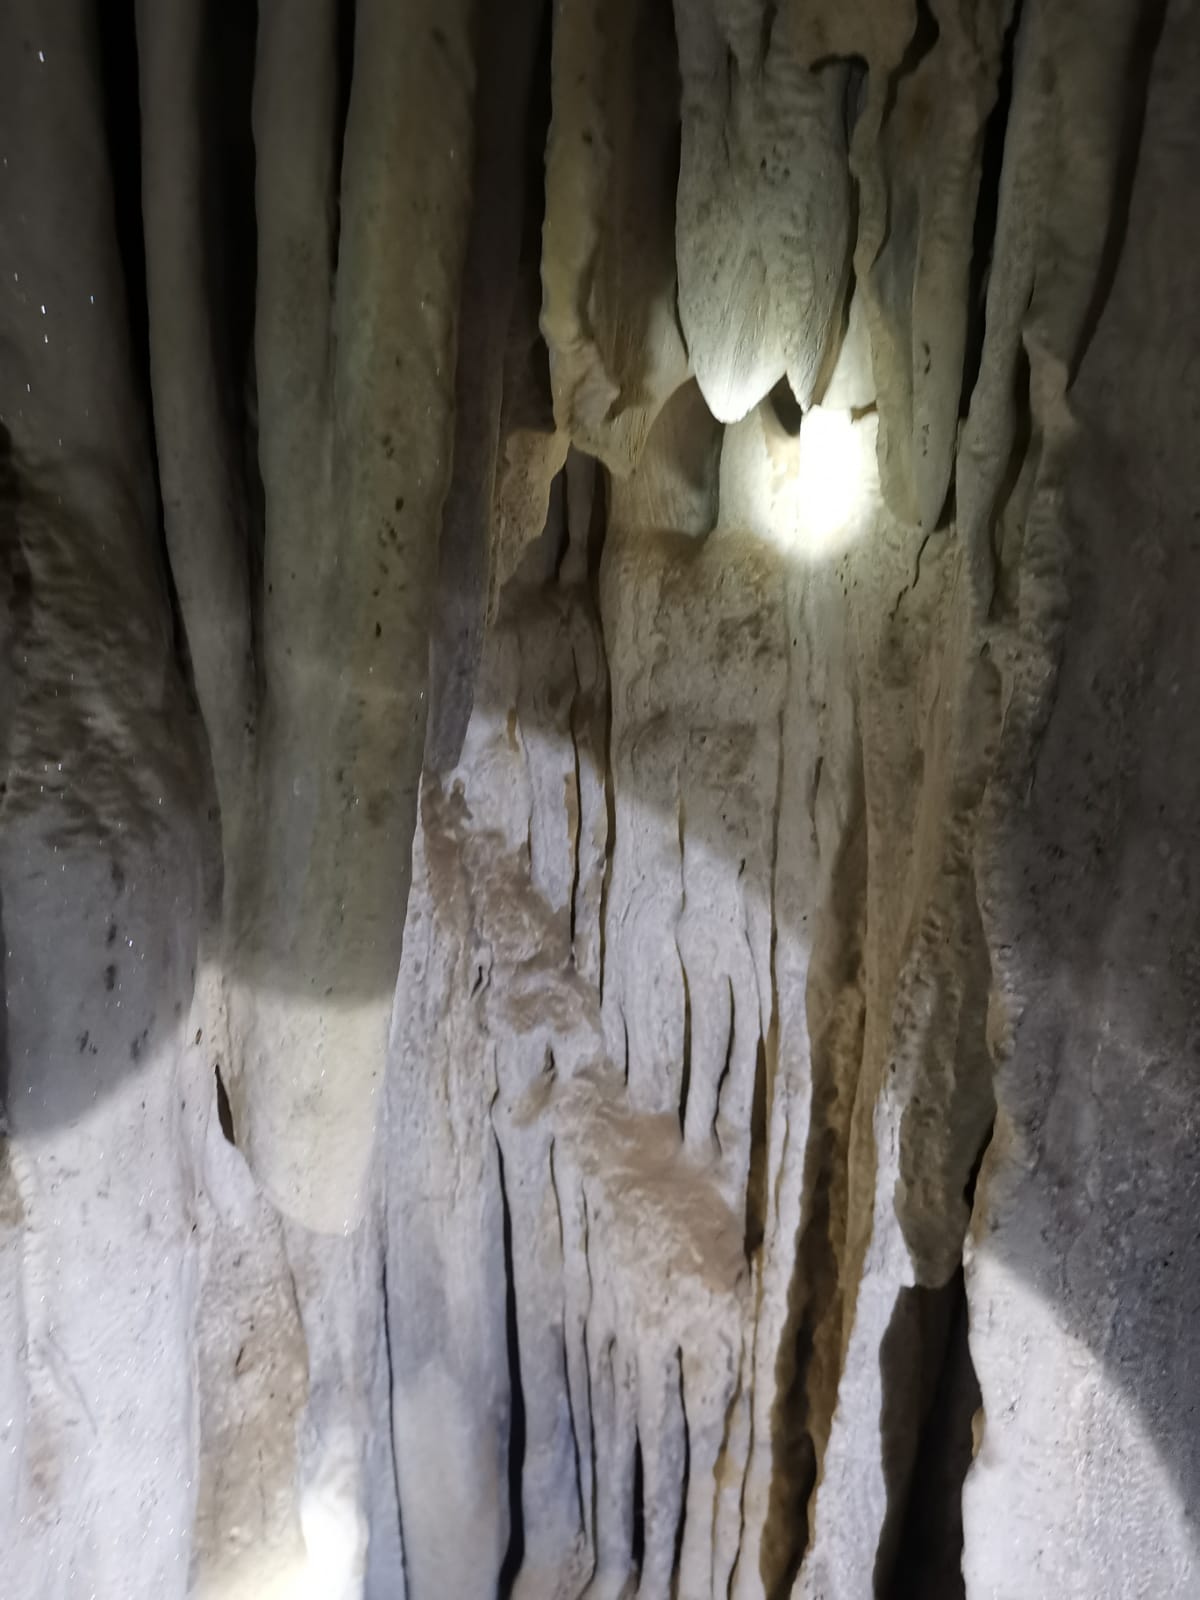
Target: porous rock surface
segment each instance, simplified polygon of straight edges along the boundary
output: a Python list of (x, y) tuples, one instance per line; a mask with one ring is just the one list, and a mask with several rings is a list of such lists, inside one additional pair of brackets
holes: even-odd
[(11, 0), (0, 17), (0, 1063), (0, 1594), (19, 1600), (628, 1600), (1040, 1600), (1200, 1593), (1200, 1247), (1197, 633), (1200, 329), (1194, 313), (1200, 11), (1194, 0), (563, 0), (534, 4)]

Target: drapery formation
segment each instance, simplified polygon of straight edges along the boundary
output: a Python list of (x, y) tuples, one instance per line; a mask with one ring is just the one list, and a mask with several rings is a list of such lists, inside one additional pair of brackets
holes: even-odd
[(257, 1), (11, 0), (0, 22), (0, 901), (5, 1135), (0, 1159), (0, 1504), (14, 1595), (653, 1598), (1188, 1594), (1196, 1576), (1196, 1115), (1194, 592), (1200, 337), (1188, 306), (1195, 255), (1200, 14), (1192, 0), (893, 0)]

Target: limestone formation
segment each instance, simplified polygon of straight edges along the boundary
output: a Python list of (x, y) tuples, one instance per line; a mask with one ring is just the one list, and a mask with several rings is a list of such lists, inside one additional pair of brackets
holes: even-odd
[(1200, 328), (1190, 301), (1200, 237), (1200, 9), (1195, 0), (512, 0), (258, 0), (11, 0), (0, 20), (0, 1371), (0, 1596), (37, 1600), (1102, 1600), (1200, 1593), (1199, 1242), (1196, 630)]

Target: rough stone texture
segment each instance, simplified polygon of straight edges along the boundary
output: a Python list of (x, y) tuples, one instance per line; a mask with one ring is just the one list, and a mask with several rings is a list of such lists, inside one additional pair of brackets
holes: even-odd
[(0, 62), (0, 208), (4, 231), (0, 326), (0, 523), (4, 579), (3, 786), (0, 792), (0, 913), (3, 917), (5, 1135), (3, 1153), (5, 1386), (0, 1412), (6, 1586), (15, 1594), (68, 1598), (87, 1584), (98, 1593), (182, 1593), (194, 1507), (195, 1432), (190, 1329), (195, 1313), (196, 1264), (179, 1053), (195, 963), (201, 859), (188, 801), (196, 745), (173, 655), (166, 577), (156, 538), (152, 451), (136, 382), (106, 155), (95, 29), (75, 6), (9, 7)]
[[(364, 3), (340, 18), (335, 0), (317, 0), (298, 20), (287, 5), (263, 4), (254, 33), (205, 20), (200, 6), (143, 7), (138, 36), (145, 116), (143, 181), (151, 363), (167, 537), (200, 705), (216, 731), (210, 748), (223, 825), (232, 1058), (227, 1079), (240, 1139), (276, 1202), (315, 1228), (336, 1228), (361, 1216), (399, 943), (424, 730), (428, 614), (434, 591), (437, 532), (449, 476), (456, 314), (471, 151), (471, 51), (464, 5), (406, 9)], [(221, 173), (222, 145), (245, 140), (255, 188), (245, 190), (246, 166)], [(206, 97), (204, 76), (227, 60), (242, 72)], [(243, 397), (253, 332), (250, 415)], [(437, 102), (436, 136), (421, 108)], [(246, 466), (246, 425), (257, 456)]]
[(553, 7), (552, 112), (546, 151), (542, 326), (549, 354), (556, 422), (585, 448), (620, 472), (635, 462), (660, 406), (687, 376), (687, 358), (676, 317), (672, 218), (679, 132), (675, 82), (677, 72), (668, 9), (656, 0), (557, 0)]
[(1198, 1588), (1197, 1249), (1195, 588), (1200, 339), (1193, 311), (1200, 15), (1195, 2), (570, 0), (538, 5), (13, 0), (0, 22), (0, 996), (0, 1519), (4, 1595), (111, 1600), (781, 1600), (1191, 1596)]
[(677, 220), (681, 318), (696, 379), (715, 417), (737, 422), (785, 375), (803, 406), (820, 390), (823, 367), (835, 350), (850, 262), (852, 194), (847, 159), (847, 126), (852, 120), (853, 78), (847, 62), (827, 58), (814, 69), (791, 27), (795, 8), (763, 0), (677, 0), (675, 7), (683, 85), (683, 133)]
[[(966, 1498), (968, 1594), (1192, 1592), (1200, 1578), (1196, 1538), (1198, 1455), (1191, 1415), (1196, 1386), (1196, 948), (1191, 893), (1197, 859), (1195, 720), (1189, 709), (1197, 651), (1186, 598), (1194, 582), (1200, 485), (1190, 439), (1199, 401), (1196, 330), (1178, 310), (1197, 244), (1195, 213), (1174, 220), (1166, 197), (1186, 189), (1200, 143), (1192, 87), (1200, 55), (1200, 13), (1185, 4), (1141, 21), (1130, 69), (1123, 29), (1100, 30), (1057, 79), (1057, 95), (1098, 112), (1118, 77), (1146, 102), (1140, 152), (1129, 144), (1140, 107), (1106, 131), (1048, 105), (1061, 131), (1047, 151), (1047, 185), (1066, 173), (1082, 208), (1070, 219), (1044, 208), (1036, 283), (1023, 328), (1040, 456), (1020, 533), (1005, 536), (1000, 573), (1013, 711), (995, 788), (996, 841), (983, 878), (1008, 1032), (997, 1081), (998, 1133), (985, 1161), (969, 1271), (974, 1354), (989, 1422)], [(1072, 292), (1086, 226), (1106, 241), (1106, 298)], [(1088, 154), (1102, 138), (1121, 143), (1117, 194), (1080, 184)], [(1023, 70), (1040, 83), (1059, 42), (1049, 13), (1029, 37)], [(1013, 1537), (1000, 1542), (992, 1529), (1002, 1505)], [(1058, 670), (1050, 679), (1038, 638), (1050, 640)]]

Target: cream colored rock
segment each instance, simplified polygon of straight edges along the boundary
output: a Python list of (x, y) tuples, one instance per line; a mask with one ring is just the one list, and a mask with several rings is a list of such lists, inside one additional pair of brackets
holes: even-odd
[(934, 0), (914, 8), (913, 31), (900, 52), (894, 33), (868, 56), (868, 92), (851, 144), (851, 166), (859, 188), (859, 222), (854, 264), (870, 331), (880, 415), (879, 458), (883, 491), (895, 515), (928, 531), (942, 522), (954, 466), (968, 329), (978, 317), (976, 275), (987, 263), (973, 257), (985, 136), (998, 91), (1006, 33), (1013, 12), (1008, 0)]
[[(150, 342), (168, 538), (201, 703), (210, 726), (225, 859), (224, 933), (233, 1047), (227, 1077), (240, 1142), (276, 1203), (308, 1226), (337, 1232), (362, 1217), (400, 939), (425, 724), (428, 642), (440, 520), (450, 475), (456, 324), (472, 147), (472, 47), (464, 8), (431, 7), (399, 17), (382, 4), (357, 7), (349, 105), (339, 106), (336, 5), (320, 0), (298, 23), (285, 6), (262, 7), (242, 90), (253, 97), (255, 194), (223, 193), (204, 165), (204, 142), (214, 137), (191, 64), (202, 41), (198, 7), (142, 10), (144, 114), (165, 136), (146, 139)], [(253, 350), (226, 351), (207, 334), (214, 311), (199, 241), (210, 206), (252, 207), (253, 239), (225, 241), (227, 277), (236, 284), (256, 264)], [(239, 357), (253, 368), (255, 469), (245, 470)], [(425, 109), (437, 104), (436, 138)]]
[(0, 18), (0, 922), (0, 1592), (65, 1600), (707, 1600), (1191, 1596), (1197, 1587), (1196, 1283), (1196, 869), (1194, 323), (1197, 5), (714, 0), (628, 0), (511, 7), (336, 5), (38, 7), (22, 0)]
[(678, 119), (673, 93), (673, 43), (665, 10), (650, 0), (557, 0), (554, 13), (551, 83), (552, 113), (546, 152), (546, 200), (542, 268), (543, 290), (542, 329), (548, 347), (556, 422), (578, 445), (621, 473), (635, 463), (659, 409), (687, 377), (687, 359), (675, 314), (676, 277), (672, 223)]
[(677, 219), (680, 315), (693, 371), (713, 415), (725, 422), (740, 421), (785, 375), (801, 406), (818, 397), (839, 344), (853, 238), (846, 132), (851, 75), (842, 61), (813, 72), (788, 21), (788, 7), (723, 0), (677, 0), (675, 8), (683, 91), (683, 132)]

